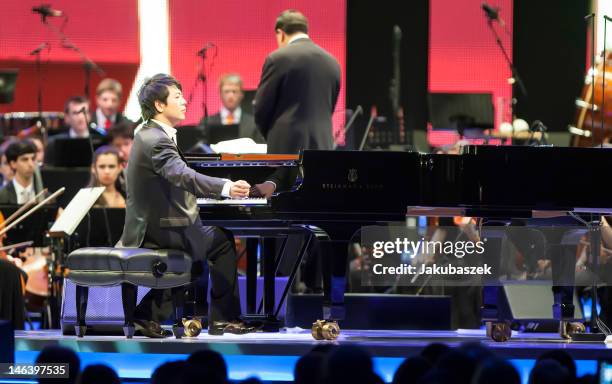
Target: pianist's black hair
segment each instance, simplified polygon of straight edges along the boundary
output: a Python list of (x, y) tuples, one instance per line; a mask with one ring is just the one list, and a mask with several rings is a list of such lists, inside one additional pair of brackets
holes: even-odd
[(138, 92), (138, 99), (141, 109), (142, 116), (145, 121), (154, 117), (158, 112), (155, 107), (155, 101), (159, 101), (166, 104), (169, 93), (168, 87), (175, 86), (182, 91), (182, 85), (173, 76), (161, 73), (146, 80)]

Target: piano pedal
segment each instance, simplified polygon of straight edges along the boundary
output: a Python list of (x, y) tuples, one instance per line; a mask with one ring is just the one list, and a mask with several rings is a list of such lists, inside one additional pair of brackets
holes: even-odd
[(581, 334), (586, 332), (586, 328), (584, 324), (579, 322), (562, 321), (559, 322), (559, 333), (562, 338), (568, 340), (572, 339), (572, 336), (576, 334)]
[(336, 321), (320, 320), (316, 320), (313, 324), (311, 331), (313, 338), (317, 340), (335, 340), (339, 336), (340, 332), (340, 327)]
[(200, 319), (198, 318), (187, 319), (183, 318), (182, 323), (184, 330), (184, 336), (187, 337), (196, 337), (201, 333), (203, 326), (202, 328), (202, 323)]
[(511, 333), (512, 331), (509, 323), (505, 321), (499, 321), (495, 322), (491, 321), (486, 321), (486, 336), (491, 339), (497, 342), (504, 342), (508, 341), (511, 337)]

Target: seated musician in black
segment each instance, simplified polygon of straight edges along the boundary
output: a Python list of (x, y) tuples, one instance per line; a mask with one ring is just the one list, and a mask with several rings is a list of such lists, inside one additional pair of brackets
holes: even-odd
[(6, 320), (10, 321), (15, 329), (24, 329), (25, 309), (24, 293), (27, 276), (25, 272), (21, 269), (19, 264), (21, 260), (17, 258), (14, 259), (9, 256), (5, 260), (0, 257), (0, 320)]
[[(124, 231), (118, 246), (186, 250), (196, 263), (209, 262), (212, 284), (209, 320), (209, 334), (219, 335), (225, 333), (243, 334), (255, 330), (238, 320), (241, 313), (237, 278), (237, 258), (231, 233), (220, 228), (203, 226), (200, 220), (196, 197), (218, 197), (244, 198), (248, 196), (250, 185), (241, 180), (235, 182), (203, 175), (190, 168), (176, 145), (176, 125), (185, 119), (186, 104), (180, 83), (170, 75), (158, 74), (147, 80), (139, 90), (138, 97), (145, 124), (136, 132), (127, 168), (127, 204)], [(146, 295), (136, 309), (137, 327), (145, 336), (159, 338), (170, 336), (152, 319), (156, 316), (154, 303), (162, 301), (163, 291), (153, 289)]]
[(14, 171), (14, 178), (0, 190), (0, 204), (7, 204), (20, 205), (24, 204), (36, 196), (42, 190), (42, 186), (40, 182), (35, 182), (34, 175), (37, 167), (35, 159), (37, 150), (36, 146), (29, 140), (15, 141), (7, 147), (5, 154), (9, 167)]

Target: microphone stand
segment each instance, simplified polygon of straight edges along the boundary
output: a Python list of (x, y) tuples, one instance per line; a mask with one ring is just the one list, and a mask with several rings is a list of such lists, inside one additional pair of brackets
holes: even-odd
[[(512, 76), (515, 81), (513, 84), (518, 84), (520, 90), (523, 95), (528, 98), (527, 90), (517, 70), (507, 52), (503, 44), (499, 35), (493, 26), (493, 20), (487, 16), (488, 20), (487, 23), (489, 28), (493, 34), (495, 38), (496, 42), (500, 49), (504, 57), (507, 64), (511, 71)], [(512, 102), (513, 112), (513, 117), (515, 116), (514, 111), (517, 101), (513, 94)]]
[(85, 76), (84, 95), (89, 98), (91, 70), (95, 70), (100, 77), (105, 77), (106, 73), (79, 48), (59, 29), (47, 21), (47, 18), (43, 16), (41, 20), (44, 25), (61, 40), (63, 47), (75, 51), (80, 57), (83, 63)]
[[(113, 246), (109, 220), (106, 205), (102, 205), (102, 209), (107, 239), (108, 246)], [(93, 166), (93, 170), (96, 182), (97, 184), (99, 181), (97, 170), (93, 162), (95, 154), (91, 132), (87, 132), (89, 133), (88, 138)], [(89, 242), (91, 231), (91, 217), (88, 210), (87, 214), (88, 220), (88, 230), (86, 243), (89, 247)], [(81, 109), (80, 113), (83, 113), (88, 131), (89, 131), (90, 122), (86, 108), (85, 107)]]
[(43, 97), (43, 93), (42, 86), (43, 88), (41, 65), (41, 50), (48, 46), (48, 43), (44, 43), (30, 53), (30, 55), (35, 55), (35, 63), (38, 83), (37, 86), (37, 99), (38, 119), (37, 126), (39, 127), (42, 138), (43, 146), (46, 147), (48, 139), (48, 134), (42, 113)]

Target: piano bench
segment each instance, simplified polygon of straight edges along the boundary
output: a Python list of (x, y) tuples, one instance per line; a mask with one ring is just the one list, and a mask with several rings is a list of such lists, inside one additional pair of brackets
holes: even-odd
[(182, 322), (185, 286), (191, 284), (192, 280), (191, 274), (192, 262), (191, 256), (182, 251), (164, 249), (156, 250), (141, 248), (126, 248), (90, 247), (78, 249), (70, 253), (66, 259), (66, 266), (69, 270), (67, 278), (71, 280), (76, 286), (76, 304), (77, 320), (75, 326), (75, 332), (78, 337), (83, 337), (86, 331), (85, 315), (87, 309), (88, 287), (121, 285), (123, 309), (125, 321), (123, 329), (126, 337), (131, 339), (135, 331), (134, 320), (134, 313), (137, 303), (137, 286), (143, 286), (155, 289), (172, 289), (173, 304), (177, 321), (173, 328), (173, 334), (180, 339), (184, 333)]

